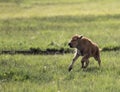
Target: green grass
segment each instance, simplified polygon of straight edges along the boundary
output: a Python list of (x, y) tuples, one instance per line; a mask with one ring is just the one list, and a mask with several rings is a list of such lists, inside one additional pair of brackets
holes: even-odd
[(0, 71), (1, 89), (0, 87), (1, 92), (10, 92), (8, 91), (15, 92), (27, 92), (38, 92), (42, 91), (47, 92), (54, 92), (58, 91), (63, 92), (74, 92), (72, 91), (79, 92), (84, 92), (88, 91), (93, 92), (111, 92), (116, 91), (114, 92), (119, 92), (120, 90), (119, 85), (120, 87), (119, 79), (120, 73), (119, 66), (120, 68), (120, 63), (118, 58), (120, 57), (120, 51), (115, 51), (117, 52), (105, 52), (101, 53), (102, 65), (101, 69), (98, 67), (98, 63), (92, 58), (90, 59), (90, 63), (89, 67), (85, 70), (80, 69), (81, 65), (80, 60), (81, 58), (78, 59), (74, 66), (73, 70), (69, 73), (67, 69), (72, 59), (72, 54), (59, 55), (37, 56), (29, 55), (31, 56), (17, 55), (12, 55), (14, 56), (8, 55), (1, 55), (0, 58)]
[(99, 68), (97, 62), (92, 58), (89, 60), (91, 61), (89, 67), (85, 70), (81, 70), (80, 57), (76, 62), (72, 71), (68, 73), (68, 66), (72, 60), (73, 54), (53, 55), (5, 55), (0, 53), (0, 92), (89, 92), (87, 91), (94, 92), (120, 92), (120, 68), (119, 70), (120, 64), (119, 59), (120, 55), (120, 51), (117, 49), (120, 49), (120, 4), (119, 6), (120, 0), (86, 0), (51, 0), (53, 1), (47, 0), (0, 0), (0, 51), (8, 50), (12, 51), (21, 50), (28, 50), (31, 48), (35, 49), (37, 48), (41, 50), (54, 49), (70, 49), (67, 45), (71, 37), (75, 34), (81, 34), (89, 38), (98, 44), (101, 49), (108, 50), (117, 50), (115, 51), (101, 52), (102, 66), (103, 67)]
[[(90, 38), (100, 46), (100, 48), (113, 47), (118, 47), (120, 46), (119, 42), (120, 26), (119, 28), (120, 23), (119, 21), (120, 17), (119, 14), (120, 16), (119, 10), (120, 12), (119, 0), (110, 0), (108, 4), (106, 0), (101, 1), (93, 0), (92, 1), (86, 0), (76, 0), (66, 1), (62, 0), (58, 1), (57, 0), (51, 1), (46, 0), (44, 1), (34, 1), (34, 2), (30, 0), (26, 2), (26, 1), (22, 0), (20, 1), (20, 5), (16, 4), (17, 0), (13, 0), (9, 1), (7, 0), (4, 2), (1, 0), (0, 7), (0, 44), (0, 50), (28, 50), (31, 48), (40, 48), (41, 50), (45, 50), (48, 48), (56, 48), (54, 49), (68, 48), (67, 44), (72, 36), (75, 34), (81, 34)], [(59, 30), (59, 35), (58, 33)]]
[[(75, 34), (81, 34), (87, 37), (88, 37), (98, 44), (101, 48), (113, 46), (119, 46), (119, 36), (120, 32), (119, 23), (120, 25), (119, 19), (119, 15), (107, 15), (105, 16), (54, 16), (56, 17), (33, 18), (7, 19), (1, 19), (0, 24), (0, 32), (1, 30), (0, 39), (0, 43), (2, 43), (0, 46), (1, 51), (3, 49), (7, 49), (9, 50), (28, 49), (32, 47), (35, 48), (39, 48), (45, 50), (43, 49), (50, 48), (68, 48), (67, 44), (72, 36)], [(59, 30), (59, 34), (57, 34), (58, 32)]]

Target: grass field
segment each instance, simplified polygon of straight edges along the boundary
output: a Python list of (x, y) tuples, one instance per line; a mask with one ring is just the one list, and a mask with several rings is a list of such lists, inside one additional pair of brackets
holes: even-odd
[(76, 62), (73, 71), (69, 72), (68, 71), (67, 69), (70, 62), (72, 58), (72, 54), (58, 55), (38, 56), (40, 55), (32, 56), (34, 55), (27, 56), (29, 55), (23, 56), (25, 55), (13, 55), (15, 56), (7, 55), (1, 55), (0, 58), (0, 73), (1, 85), (0, 83), (1, 89), (0, 87), (1, 92), (49, 92), (89, 92), (111, 92), (116, 91), (114, 92), (119, 92), (120, 90), (119, 85), (120, 87), (120, 71), (119, 66), (120, 68), (120, 63), (118, 58), (120, 57), (120, 53), (119, 51), (113, 52), (115, 51), (111, 52), (106, 52), (101, 53), (102, 57), (102, 66), (103, 67), (99, 68), (97, 63), (94, 59), (90, 58), (90, 65), (87, 70), (82, 70), (81, 68), (80, 59)]
[[(2, 50), (6, 49), (7, 50), (18, 50), (20, 49), (27, 50), (31, 48), (39, 48), (42, 50), (46, 50), (46, 48), (54, 48), (58, 49), (63, 48), (68, 48), (67, 44), (71, 37), (75, 34), (81, 34), (90, 38), (97, 43), (98, 43), (101, 48), (108, 47), (113, 47), (120, 46), (119, 40), (120, 28), (120, 23), (119, 18), (120, 20), (119, 11), (120, 11), (119, 0), (110, 0), (108, 4), (106, 0), (101, 1), (93, 0), (90, 2), (87, 0), (76, 0), (70, 1), (68, 2), (63, 0), (59, 1), (56, 0), (52, 2), (50, 1), (33, 1), (35, 2), (30, 1), (25, 3), (25, 1), (20, 3), (21, 4), (16, 4), (14, 0), (10, 0), (13, 2), (11, 3), (5, 3), (7, 2), (0, 3), (0, 33), (0, 44), (1, 42), (0, 49)], [(89, 5), (89, 7), (85, 6)], [(57, 34), (58, 32), (59, 30), (59, 34)]]
[[(53, 1), (47, 0), (0, 0), (0, 55), (0, 92), (89, 92), (119, 92), (120, 90), (119, 85), (120, 87), (120, 59), (119, 61), (120, 53), (120, 4), (119, 6), (120, 0), (69, 0), (51, 0)], [(84, 36), (88, 37), (98, 44), (101, 49), (112, 49), (112, 51), (101, 52), (102, 66), (103, 67), (99, 68), (97, 62), (92, 58), (89, 60), (91, 61), (89, 67), (85, 70), (81, 69), (80, 58), (75, 64), (73, 71), (68, 72), (68, 66), (72, 59), (73, 55), (72, 53), (57, 55), (59, 54), (49, 55), (25, 55), (19, 54), (13, 55), (1, 54), (2, 51), (6, 51), (29, 50), (32, 48), (41, 50), (45, 51), (48, 49), (55, 49), (60, 50), (61, 48), (65, 50), (70, 49), (67, 45), (70, 39), (74, 34), (81, 34)]]

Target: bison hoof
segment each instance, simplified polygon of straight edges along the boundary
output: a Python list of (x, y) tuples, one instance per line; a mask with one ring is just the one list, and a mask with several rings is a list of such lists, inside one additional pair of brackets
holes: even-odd
[(69, 73), (72, 69), (72, 67), (69, 67), (68, 69)]

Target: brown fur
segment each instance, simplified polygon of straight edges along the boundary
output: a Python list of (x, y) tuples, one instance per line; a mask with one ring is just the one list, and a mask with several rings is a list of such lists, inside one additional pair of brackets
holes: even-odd
[(83, 56), (81, 61), (82, 65), (82, 68), (86, 68), (87, 67), (89, 63), (89, 59), (90, 57), (94, 57), (96, 61), (97, 60), (100, 67), (101, 62), (100, 57), (100, 53), (99, 48), (97, 44), (93, 42), (89, 39), (85, 37), (77, 35), (75, 35), (75, 37), (74, 35), (69, 43), (69, 46), (72, 48), (76, 48), (76, 52), (71, 64), (70, 65), (68, 70), (71, 71), (71, 70), (73, 66), (73, 65), (78, 58), (79, 56)]

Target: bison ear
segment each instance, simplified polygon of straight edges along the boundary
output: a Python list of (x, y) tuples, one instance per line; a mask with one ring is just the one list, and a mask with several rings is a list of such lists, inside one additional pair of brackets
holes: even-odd
[(80, 37), (79, 35), (79, 39), (80, 39), (84, 36), (81, 35)]

